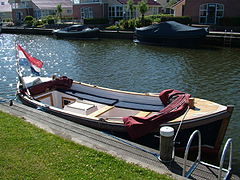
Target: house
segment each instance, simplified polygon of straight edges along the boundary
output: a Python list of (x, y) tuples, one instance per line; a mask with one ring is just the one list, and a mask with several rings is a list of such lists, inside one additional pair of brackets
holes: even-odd
[(173, 9), (172, 11), (171, 5), (175, 3), (177, 0), (157, 0), (157, 2), (159, 2), (161, 4), (162, 8), (161, 9), (161, 13), (166, 14), (173, 14)]
[[(78, 19), (93, 18), (108, 18), (106, 19), (122, 18), (127, 19), (140, 16), (140, 13), (135, 9), (131, 14), (127, 9), (127, 0), (74, 0), (73, 7), (73, 14), (74, 18)], [(149, 8), (146, 14), (144, 15), (151, 15), (158, 14), (160, 13), (160, 9), (161, 7), (159, 3), (153, 0), (147, 0), (147, 4)], [(135, 6), (141, 1), (139, 0), (135, 0), (133, 1)]]
[(178, 1), (174, 4), (171, 6), (171, 10), (172, 9), (174, 13), (173, 12), (174, 16), (183, 16), (184, 14), (185, 0), (180, 0)]
[[(192, 17), (192, 21), (193, 23), (206, 24), (217, 24), (220, 18), (227, 17), (240, 17), (240, 5), (239, 0), (183, 0), (185, 1), (180, 1), (175, 4), (177, 5), (173, 6), (173, 8), (176, 12), (176, 16), (182, 16), (180, 15), (188, 16)], [(183, 8), (182, 10), (180, 9)]]
[(5, 19), (12, 19), (12, 13), (11, 6), (8, 2), (8, 0), (0, 0), (0, 19), (4, 20)]
[(9, 4), (10, 3), (12, 8), (12, 12), (13, 22), (16, 23), (22, 23), (25, 17), (27, 16), (31, 16), (37, 19), (41, 18), (45, 16), (51, 15), (55, 15), (57, 11), (57, 6), (60, 4), (63, 10), (62, 15), (64, 17), (72, 17), (73, 12), (72, 9), (72, 1), (70, 0), (9, 0)]

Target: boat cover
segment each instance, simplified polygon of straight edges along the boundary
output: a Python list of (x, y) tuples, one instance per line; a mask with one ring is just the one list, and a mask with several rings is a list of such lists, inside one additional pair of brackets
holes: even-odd
[(165, 123), (178, 117), (182, 115), (187, 109), (189, 103), (189, 99), (191, 95), (180, 91), (171, 89), (167, 89), (167, 90), (162, 91), (159, 96), (162, 102), (165, 106), (165, 108), (159, 111), (159, 113), (155, 115), (148, 117), (138, 117), (134, 116), (124, 117), (123, 120), (125, 127), (127, 127), (128, 132), (131, 138), (135, 139), (145, 135), (151, 132), (157, 128), (161, 124)]
[(145, 36), (155, 36), (159, 38), (187, 38), (200, 37), (204, 36), (208, 34), (208, 32), (207, 28), (198, 28), (189, 26), (173, 21), (166, 21), (158, 24), (154, 24), (146, 27), (136, 28), (136, 32), (135, 30), (136, 35)]

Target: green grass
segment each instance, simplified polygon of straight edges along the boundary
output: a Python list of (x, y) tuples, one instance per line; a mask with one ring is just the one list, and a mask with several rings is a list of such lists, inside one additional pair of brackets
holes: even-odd
[(102, 152), (97, 151), (64, 139), (52, 134), (46, 132), (24, 121), (20, 118), (1, 112), (0, 113), (0, 179), (75, 179), (97, 179), (95, 180), (104, 179), (145, 179), (173, 179), (170, 177), (165, 175), (161, 175), (152, 171), (140, 167), (133, 164), (127, 163), (112, 156)]

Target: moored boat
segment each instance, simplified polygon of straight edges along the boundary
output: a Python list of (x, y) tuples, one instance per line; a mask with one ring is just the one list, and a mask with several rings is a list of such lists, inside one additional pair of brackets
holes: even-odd
[(62, 29), (54, 30), (53, 29), (53, 33), (56, 37), (61, 38), (78, 39), (94, 39), (99, 38), (99, 28), (90, 28), (86, 26), (82, 25), (73, 25)]
[(0, 34), (2, 31), (2, 23), (0, 18)]
[(163, 22), (156, 24), (151, 25), (146, 27), (136, 28), (135, 33), (135, 42), (146, 43), (151, 44), (155, 44), (163, 46), (187, 47), (198, 47), (200, 46), (202, 41), (208, 33), (208, 29), (206, 28), (198, 28), (185, 25), (179, 23), (174, 21), (165, 21), (167, 22)]
[[(39, 77), (23, 76), (20, 70), (19, 77), (17, 95), (22, 102), (27, 105), (36, 108), (44, 110), (46, 112), (89, 127), (104, 131), (108, 131), (116, 134), (124, 134), (134, 139), (138, 139), (147, 136), (159, 135), (159, 128), (163, 126), (171, 126), (176, 130), (180, 128), (176, 141), (179, 142), (178, 148), (184, 148), (189, 137), (194, 130), (200, 130), (202, 137), (202, 145), (205, 151), (218, 153), (222, 142), (234, 107), (221, 105), (210, 101), (198, 98), (194, 98), (194, 106), (189, 107), (190, 94), (179, 91), (170, 89), (162, 91), (159, 95), (154, 93), (139, 93), (110, 89), (75, 81), (66, 77)], [(28, 60), (28, 54), (20, 49)], [(29, 59), (34, 63), (35, 59)]]

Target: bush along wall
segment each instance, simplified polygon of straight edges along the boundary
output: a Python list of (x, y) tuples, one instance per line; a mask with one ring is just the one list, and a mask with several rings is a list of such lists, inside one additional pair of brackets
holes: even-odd
[(171, 15), (152, 15), (145, 17), (148, 18), (152, 20), (152, 21), (157, 23), (167, 21), (174, 21), (178, 22), (182, 24), (186, 24), (187, 25), (192, 23), (192, 21), (191, 17), (187, 16), (180, 16), (176, 17)]
[(240, 17), (222, 17), (224, 18), (220, 18), (218, 24), (221, 26), (240, 26)]
[(108, 24), (109, 22), (109, 20), (105, 18), (91, 18), (87, 19), (84, 19), (84, 24), (99, 24), (97, 25), (102, 24)]
[(144, 20), (142, 22), (141, 18), (132, 19), (126, 20), (121, 20), (118, 25), (113, 25), (105, 29), (110, 29), (115, 30), (113, 29), (126, 30), (135, 30), (136, 27), (141, 27), (148, 26), (154, 23), (159, 23), (165, 21), (174, 21), (178, 22), (182, 24), (187, 24), (185, 25), (191, 24), (192, 20), (191, 21), (191, 17), (186, 16), (182, 17), (175, 17), (171, 15), (152, 15), (148, 16), (145, 16)]

